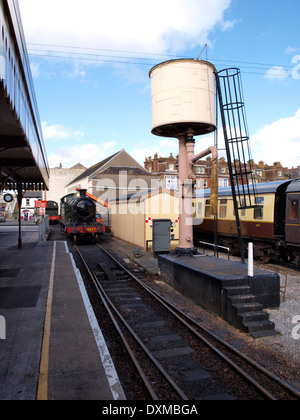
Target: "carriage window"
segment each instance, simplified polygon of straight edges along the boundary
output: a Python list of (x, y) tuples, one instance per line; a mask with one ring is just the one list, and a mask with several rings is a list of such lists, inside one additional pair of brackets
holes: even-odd
[(206, 200), (205, 205), (205, 216), (206, 218), (210, 217), (210, 200)]
[(299, 217), (299, 201), (297, 200), (293, 200), (291, 201), (290, 214), (290, 219), (298, 219)]
[(264, 197), (256, 197), (255, 203), (258, 207), (254, 209), (254, 219), (257, 220), (263, 220), (264, 214)]
[[(246, 205), (246, 201), (245, 199), (241, 199), (240, 202), (241, 207), (240, 211), (240, 215), (243, 217), (247, 216), (246, 215), (246, 208), (245, 210)], [(233, 206), (233, 215), (235, 218), (235, 209)]]
[(225, 219), (227, 216), (227, 199), (222, 199), (220, 202), (220, 218), (221, 218)]
[(197, 217), (199, 217), (203, 218), (203, 206), (201, 202), (199, 203), (198, 204), (198, 212)]

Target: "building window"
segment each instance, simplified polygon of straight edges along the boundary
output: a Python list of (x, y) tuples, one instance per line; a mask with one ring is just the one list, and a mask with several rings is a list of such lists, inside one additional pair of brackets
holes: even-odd
[(166, 184), (166, 188), (170, 190), (176, 190), (178, 188), (177, 177), (175, 176), (166, 176), (165, 179)]
[(225, 188), (229, 186), (229, 179), (225, 178), (219, 178), (219, 187), (221, 188)]

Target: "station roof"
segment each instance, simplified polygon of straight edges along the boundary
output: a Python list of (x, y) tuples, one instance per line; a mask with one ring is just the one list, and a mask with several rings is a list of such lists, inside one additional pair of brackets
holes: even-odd
[(35, 95), (27, 50), (18, 3), (16, 0), (4, 0), (0, 4), (0, 19), (2, 23), (2, 35), (0, 39), (1, 62), (0, 69), (0, 190), (16, 190), (18, 185), (27, 190), (44, 190), (49, 188), (49, 169), (39, 114)]

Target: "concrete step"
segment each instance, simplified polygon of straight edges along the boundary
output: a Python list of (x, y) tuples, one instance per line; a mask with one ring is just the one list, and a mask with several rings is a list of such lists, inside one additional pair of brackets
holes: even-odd
[(239, 315), (242, 316), (244, 325), (245, 324), (251, 322), (253, 322), (269, 320), (269, 316), (268, 313), (261, 311), (253, 311), (249, 312), (244, 312)]
[(247, 295), (242, 295), (228, 296), (228, 299), (230, 299), (232, 303), (232, 305), (236, 306), (239, 305), (251, 303), (255, 303), (256, 302), (256, 298), (254, 295), (250, 294), (245, 294)]
[(275, 328), (275, 324), (268, 320), (262, 320), (264, 321), (260, 321), (246, 322), (245, 325), (250, 333), (260, 331), (267, 331), (274, 330)]
[(253, 338), (257, 339), (267, 337), (273, 336), (277, 336), (281, 334), (280, 333), (274, 329), (275, 330), (266, 330), (253, 332), (249, 333)]
[(262, 312), (263, 310), (263, 305), (259, 304), (260, 303), (253, 301), (255, 302), (242, 303), (236, 304), (234, 305), (236, 309), (238, 314), (241, 314), (247, 312)]
[(247, 295), (251, 294), (251, 289), (250, 287), (245, 285), (246, 286), (225, 287), (227, 288), (223, 289), (227, 292), (227, 296), (229, 297), (241, 295)]

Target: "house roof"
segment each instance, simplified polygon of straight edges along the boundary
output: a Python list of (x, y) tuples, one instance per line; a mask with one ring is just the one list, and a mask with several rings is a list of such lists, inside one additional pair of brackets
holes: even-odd
[(117, 203), (117, 202), (126, 201), (132, 200), (133, 202), (135, 201), (139, 201), (139, 200), (143, 201), (147, 199), (155, 196), (159, 194), (166, 194), (174, 197), (178, 197), (178, 194), (173, 190), (169, 190), (165, 188), (160, 187), (160, 188), (153, 190), (154, 189), (143, 190), (121, 196), (115, 200), (112, 200), (112, 202)]
[(86, 170), (87, 168), (83, 165), (80, 163), (78, 163), (69, 169), (74, 170), (78, 170), (76, 169), (80, 170), (83, 169), (81, 170)]
[(129, 175), (151, 175), (149, 172), (142, 168), (138, 167), (118, 166), (110, 166), (107, 168), (100, 172), (104, 174), (118, 174), (122, 171), (124, 171)]
[(125, 150), (121, 150), (121, 151), (117, 153), (112, 155), (100, 162), (92, 166), (85, 171), (79, 176), (69, 183), (67, 186), (69, 186), (74, 183), (76, 183), (83, 179), (91, 176), (97, 172), (111, 160)]

